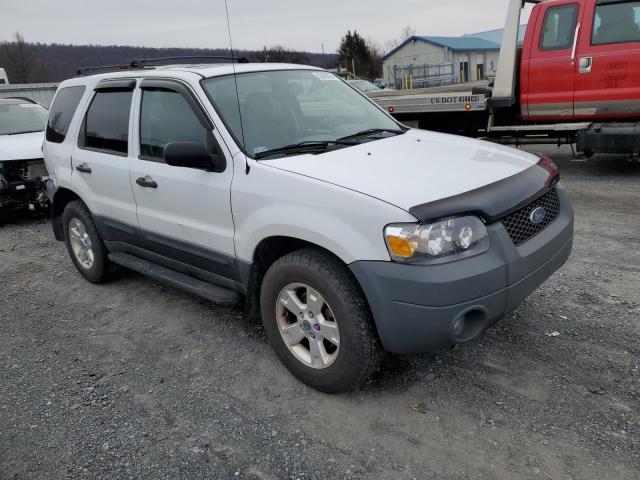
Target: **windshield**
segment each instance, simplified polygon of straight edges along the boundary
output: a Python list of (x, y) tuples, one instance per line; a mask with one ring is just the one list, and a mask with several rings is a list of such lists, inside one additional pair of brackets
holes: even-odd
[(401, 126), (365, 98), (334, 75), (325, 71), (293, 70), (289, 71), (273, 71), (237, 74), (237, 81), (240, 109), (236, 95), (236, 82), (232, 75), (204, 80), (203, 85), (211, 100), (240, 145), (244, 139), (244, 151), (251, 157), (288, 146), (308, 142), (332, 142), (366, 131), (399, 131)]
[(9, 135), (45, 131), (48, 114), (48, 110), (40, 105), (26, 102), (16, 101), (0, 102), (0, 135)]

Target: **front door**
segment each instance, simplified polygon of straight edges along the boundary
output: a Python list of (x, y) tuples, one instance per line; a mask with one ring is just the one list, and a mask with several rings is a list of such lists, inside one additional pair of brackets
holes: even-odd
[(615, 2), (599, 0), (590, 4), (587, 8), (584, 24), (580, 37), (578, 52), (578, 67), (575, 74), (575, 114), (577, 118), (594, 119), (623, 118), (640, 117), (640, 1), (619, 1)]
[[(230, 156), (196, 98), (186, 85), (175, 81), (144, 80), (136, 94), (136, 103), (140, 104), (136, 111), (135, 147), (136, 155), (132, 162), (130, 181), (136, 200), (138, 217), (145, 248), (159, 255), (228, 279), (237, 277), (234, 258), (234, 228), (231, 210), (230, 192), (233, 169)], [(201, 141), (212, 154), (224, 155), (227, 160), (226, 168), (222, 173), (201, 169), (170, 166), (163, 159), (163, 146), (176, 141)]]
[(523, 58), (524, 65), (523, 74), (527, 76), (526, 83), (528, 87), (521, 100), (523, 117), (528, 120), (539, 121), (564, 121), (573, 119), (575, 52), (576, 33), (582, 13), (581, 4), (568, 2), (559, 6), (555, 1), (553, 5), (541, 5), (534, 23), (530, 22), (530, 28), (534, 28), (533, 42), (530, 49), (530, 58)]
[(484, 80), (485, 78), (485, 58), (484, 54), (479, 54), (477, 55), (477, 59), (476, 66), (477, 64), (476, 80)]
[(465, 55), (460, 57), (459, 64), (459, 75), (460, 83), (465, 83), (469, 81), (469, 57)]

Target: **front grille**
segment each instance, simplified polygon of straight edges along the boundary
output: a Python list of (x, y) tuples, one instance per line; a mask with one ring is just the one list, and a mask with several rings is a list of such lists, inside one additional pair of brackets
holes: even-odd
[[(508, 215), (501, 220), (513, 242), (517, 246), (525, 242), (543, 230), (557, 218), (560, 210), (560, 205), (558, 195), (555, 187), (553, 190), (526, 206)], [(546, 214), (542, 222), (536, 224), (531, 221), (530, 217), (533, 211), (540, 207), (544, 208)]]

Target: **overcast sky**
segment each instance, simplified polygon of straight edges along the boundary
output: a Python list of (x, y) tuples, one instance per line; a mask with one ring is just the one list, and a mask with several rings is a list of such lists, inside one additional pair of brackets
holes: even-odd
[[(321, 51), (323, 43), (327, 52), (335, 51), (343, 34), (349, 29), (355, 29), (366, 38), (370, 38), (381, 44), (398, 37), (405, 26), (410, 26), (420, 35), (456, 36), (467, 33), (503, 27), (508, 0), (228, 0), (231, 19), (232, 40), (236, 49), (256, 49), (277, 44), (308, 51)], [(53, 43), (217, 48), (227, 47), (229, 43), (223, 0), (1, 0), (0, 27), (0, 40), (7, 40), (18, 30), (31, 42)]]

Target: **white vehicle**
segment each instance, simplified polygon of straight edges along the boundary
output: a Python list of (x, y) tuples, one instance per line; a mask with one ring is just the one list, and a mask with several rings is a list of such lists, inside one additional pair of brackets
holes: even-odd
[(44, 184), (47, 174), (43, 158), (42, 147), (48, 112), (46, 108), (26, 98), (8, 98), (0, 100), (0, 216), (4, 216), (7, 212), (44, 209), (47, 205), (47, 197), (44, 191)]
[(405, 128), (367, 98), (330, 73), (305, 66), (269, 64), (234, 64), (150, 67), (78, 77), (62, 83), (54, 99), (44, 151), (51, 178), (52, 219), (56, 239), (64, 240), (78, 271), (92, 283), (105, 282), (114, 264), (133, 269), (226, 306), (243, 302), (249, 318), (261, 319), (271, 344), (286, 367), (303, 382), (324, 392), (337, 392), (356, 387), (377, 368), (384, 350), (400, 353), (431, 351), (470, 341), (512, 309), (566, 261), (572, 249), (573, 212), (552, 161), (509, 148), (473, 140)]
[(4, 68), (0, 68), (0, 85), (5, 84), (9, 84), (9, 82), (8, 77)]
[(371, 92), (375, 92), (379, 91), (383, 88), (378, 86), (377, 85), (366, 80), (357, 79), (355, 80), (347, 80), (347, 83), (356, 88), (362, 92), (366, 93)]

